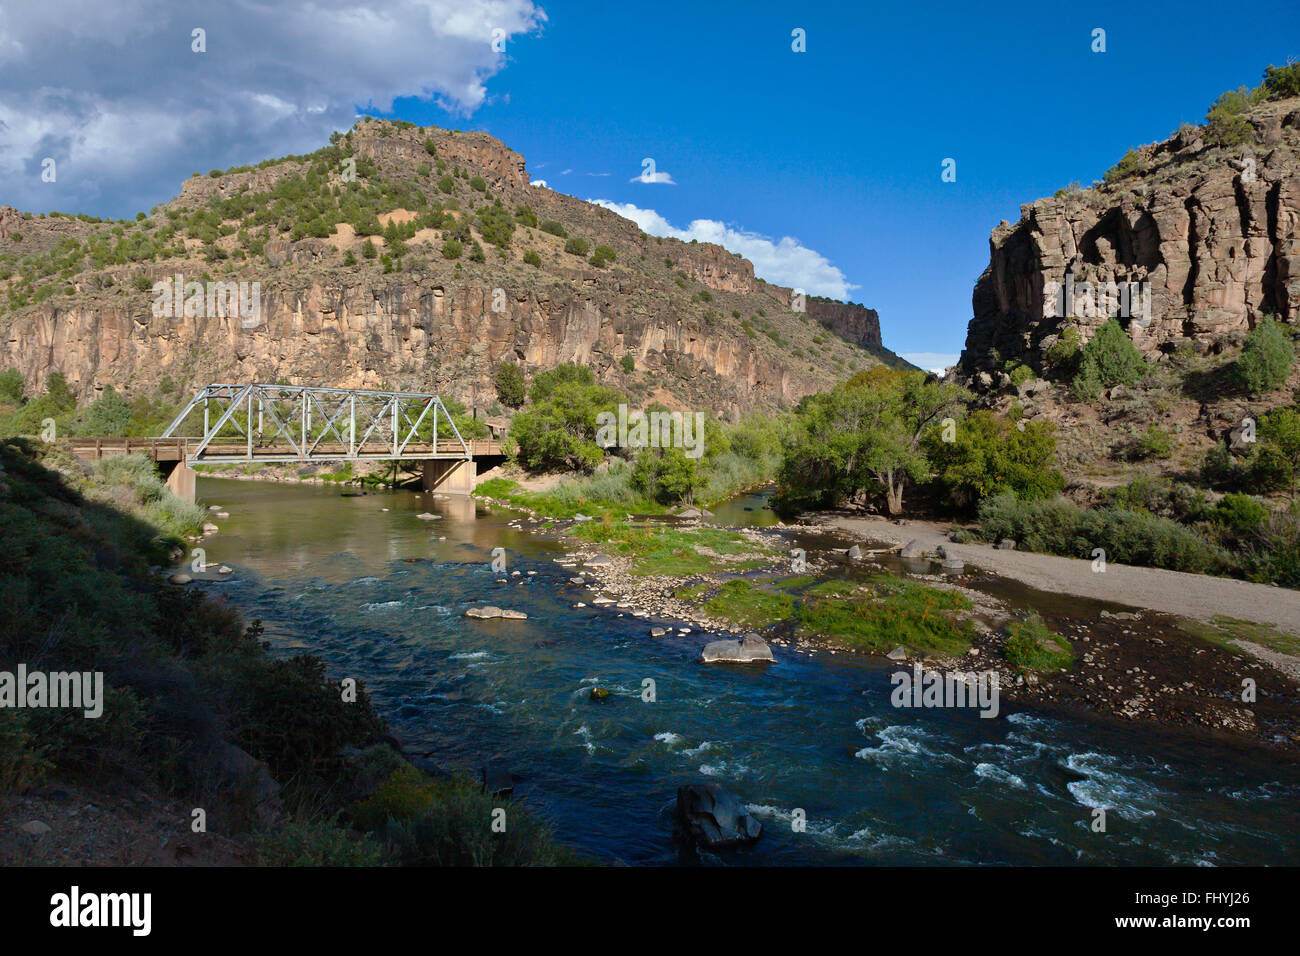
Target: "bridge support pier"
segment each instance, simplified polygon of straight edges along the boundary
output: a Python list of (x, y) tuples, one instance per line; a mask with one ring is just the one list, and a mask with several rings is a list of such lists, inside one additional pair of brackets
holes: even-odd
[(422, 487), (425, 492), (435, 491), (447, 494), (459, 494), (468, 495), (473, 492), (477, 474), (476, 462), (472, 459), (444, 460), (426, 460), (423, 464)]
[(196, 485), (197, 473), (182, 459), (176, 462), (159, 462), (159, 467), (163, 474), (166, 488), (175, 495), (185, 501), (192, 504), (196, 503)]

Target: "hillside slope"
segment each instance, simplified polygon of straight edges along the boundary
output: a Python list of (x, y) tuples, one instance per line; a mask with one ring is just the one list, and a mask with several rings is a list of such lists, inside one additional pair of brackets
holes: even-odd
[[(274, 381), (354, 387), (434, 389), (481, 407), (495, 400), (490, 378), (498, 362), (511, 359), (534, 371), (570, 361), (592, 366), (601, 381), (625, 389), (632, 398), (729, 413), (781, 406), (881, 361), (905, 365), (882, 347), (876, 314), (860, 306), (810, 300), (805, 315), (791, 310), (791, 290), (758, 280), (750, 262), (715, 245), (649, 237), (630, 221), (595, 205), (529, 183), (523, 157), (489, 136), (366, 119), (318, 153), (189, 178), (178, 197), (135, 222), (101, 222), (88, 217), (38, 216), (0, 208), (0, 367), (17, 367), (32, 391), (53, 371), (62, 371), (83, 400), (108, 383), (129, 393), (152, 389), (166, 377), (185, 390), (210, 381)], [(180, 275), (183, 283), (238, 282), (258, 283), (259, 322), (234, 315), (156, 315), (154, 284)]]

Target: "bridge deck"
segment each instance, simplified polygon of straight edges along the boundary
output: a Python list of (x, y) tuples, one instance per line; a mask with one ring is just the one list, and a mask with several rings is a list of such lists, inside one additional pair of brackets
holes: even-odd
[(324, 462), (344, 460), (390, 461), (395, 460), (464, 460), (468, 449), (470, 458), (502, 457), (501, 442), (494, 440), (466, 440), (464, 448), (459, 441), (440, 441), (436, 444), (411, 442), (395, 456), (390, 443), (372, 441), (351, 449), (346, 444), (322, 441), (313, 448), (309, 443), (310, 454), (296, 452), (288, 443), (254, 445), (250, 455), (246, 440), (224, 440), (210, 442), (197, 457), (190, 451), (201, 443), (199, 439), (173, 438), (75, 438), (71, 440), (72, 451), (80, 458), (94, 460), (112, 455), (143, 454), (157, 462), (186, 462), (190, 464), (256, 462)]

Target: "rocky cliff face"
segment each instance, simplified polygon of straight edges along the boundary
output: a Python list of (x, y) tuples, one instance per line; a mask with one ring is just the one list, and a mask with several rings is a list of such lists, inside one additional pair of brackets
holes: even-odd
[(846, 340), (868, 348), (883, 348), (878, 315), (875, 311), (855, 303), (844, 303), (818, 299), (809, 299), (805, 304), (807, 314), (821, 323), (837, 335)]
[[(429, 165), (439, 160), (455, 177), (456, 216), (469, 221), (479, 203), (498, 200), (507, 211), (529, 206), (539, 221), (558, 220), (569, 234), (615, 249), (617, 260), (603, 269), (565, 251), (563, 238), (520, 225), (507, 249), (490, 247), (483, 262), (444, 257), (438, 229), (417, 232), (399, 272), (384, 273), (346, 223), (328, 238), (285, 239), (273, 224), (264, 233), (248, 221), (224, 223), (220, 239), (183, 237), (185, 254), (62, 274), (53, 298), (0, 315), (0, 367), (17, 367), (33, 391), (56, 369), (86, 398), (107, 384), (130, 391), (153, 388), (165, 375), (186, 390), (211, 381), (278, 381), (346, 386), (435, 389), (481, 406), (492, 402), (491, 376), (498, 362), (511, 358), (533, 371), (572, 361), (592, 366), (602, 381), (685, 406), (732, 413), (792, 402), (892, 355), (881, 347), (877, 314), (856, 304), (809, 302), (807, 316), (790, 311), (791, 290), (756, 279), (751, 262), (715, 245), (647, 237), (633, 223), (607, 210), (529, 183), (523, 157), (486, 134), (414, 129), (365, 119), (348, 138), (356, 162), (375, 164), (384, 183), (413, 183), (432, 200), (448, 201)], [(0, 208), (0, 256), (19, 268), (0, 288), (15, 288), (34, 253), (58, 254), (59, 243), (103, 241), (122, 226), (29, 216)], [(186, 182), (179, 196), (133, 230), (164, 229), (170, 214), (189, 215), (219, 200), (262, 192), (311, 168), (311, 156)], [(184, 280), (257, 283), (260, 311), (256, 323), (234, 315), (155, 315), (153, 284), (180, 274)], [(246, 233), (266, 238), (260, 251), (248, 252)], [(767, 336), (741, 326), (746, 319), (760, 322)], [(470, 190), (473, 176), (482, 177), (486, 190)], [(523, 260), (525, 251), (540, 256), (540, 267)], [(405, 221), (401, 209), (379, 219)]]
[[(1073, 325), (1085, 342), (1106, 319), (1116, 316), (1148, 358), (1158, 359), (1186, 342), (1202, 352), (1223, 336), (1246, 331), (1267, 314), (1294, 325), (1300, 320), (1300, 99), (1264, 103), (1248, 114), (1253, 133), (1245, 144), (1224, 147), (1208, 144), (1204, 128), (1185, 127), (1166, 142), (1137, 149), (1136, 173), (1113, 183), (1086, 190), (1071, 189), (1022, 207), (1019, 222), (999, 225), (991, 234), (991, 262), (977, 282), (961, 369), (964, 373), (995, 372), (1011, 359), (1042, 369), (1042, 353)], [(1127, 287), (1131, 289), (1128, 305), (1113, 295)], [(1149, 313), (1141, 312), (1144, 294), (1149, 292)], [(1073, 300), (1071, 315), (1062, 303)]]

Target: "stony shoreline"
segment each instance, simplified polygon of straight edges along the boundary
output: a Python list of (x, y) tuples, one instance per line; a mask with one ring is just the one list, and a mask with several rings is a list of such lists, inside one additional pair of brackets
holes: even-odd
[[(1258, 744), (1270, 750), (1300, 754), (1300, 698), (1290, 674), (1249, 653), (1209, 644), (1190, 635), (1168, 614), (1103, 609), (1095, 620), (1076, 620), (1065, 614), (1049, 619), (1056, 634), (1072, 646), (1076, 663), (1067, 671), (1021, 673), (1002, 657), (1007, 636), (1001, 627), (1020, 610), (976, 585), (989, 579), (973, 568), (965, 575), (913, 573), (908, 576), (934, 587), (958, 590), (973, 601), (970, 617), (979, 632), (966, 655), (957, 658), (881, 655), (814, 637), (799, 636), (781, 622), (758, 631), (775, 648), (795, 648), (804, 654), (857, 654), (907, 667), (920, 660), (925, 668), (948, 673), (995, 673), (1003, 703), (1103, 722), (1142, 724)], [(569, 584), (582, 589), (573, 607), (603, 607), (647, 621), (647, 636), (662, 637), (675, 629), (680, 636), (697, 635), (702, 643), (754, 630), (709, 615), (698, 603), (677, 596), (682, 586), (703, 581), (717, 585), (730, 576), (725, 570), (713, 575), (639, 575), (632, 572), (632, 558), (611, 554), (569, 533), (575, 523), (543, 518), (507, 501), (485, 499), (491, 504), (529, 515), (510, 522), (516, 528), (550, 536), (564, 544), (569, 553), (556, 562), (574, 573)], [(822, 579), (849, 563), (868, 571), (881, 555), (895, 556), (898, 546), (861, 550), (861, 558), (852, 562), (847, 553), (856, 544), (867, 544), (860, 535), (851, 535), (831, 516), (817, 516), (812, 522), (763, 528), (731, 528), (762, 549), (784, 553), (790, 546), (790, 535), (829, 535), (840, 547), (807, 554), (807, 574)], [(1241, 701), (1244, 680), (1254, 681), (1256, 701)], [(709, 527), (696, 519), (684, 527)], [(774, 562), (769, 571), (789, 573)]]

